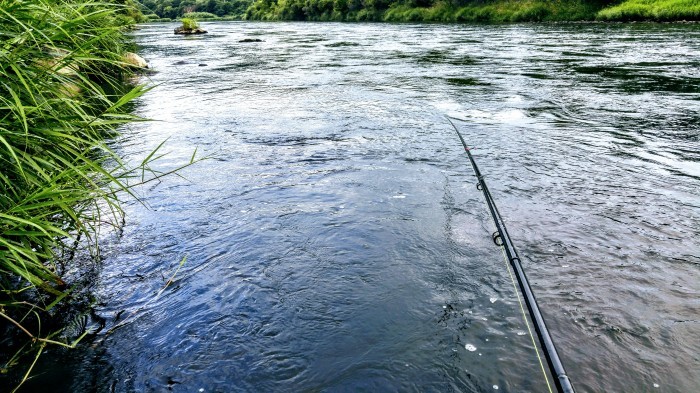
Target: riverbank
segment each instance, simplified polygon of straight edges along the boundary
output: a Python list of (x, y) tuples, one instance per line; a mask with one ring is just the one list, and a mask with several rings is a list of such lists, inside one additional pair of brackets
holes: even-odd
[(598, 12), (596, 16), (598, 20), (609, 21), (653, 21), (662, 22), (685, 21), (700, 21), (700, 3), (696, 0), (627, 0), (618, 5), (606, 8)]
[(628, 0), (612, 6), (606, 1), (565, 0), (557, 1), (535, 0), (516, 1), (510, 0), (499, 0), (475, 3), (458, 2), (457, 4), (444, 2), (424, 1), (401, 2), (383, 1), (360, 2), (353, 0), (291, 0), (283, 1), (257, 0), (248, 8), (245, 17), (250, 20), (297, 20), (320, 21), (367, 21), (465, 23), (499, 23), (565, 21), (700, 21), (700, 4), (694, 0)]
[(123, 4), (70, 1), (55, 3), (36, 1), (13, 2), (1, 1), (0, 6), (0, 77), (3, 81), (0, 87), (0, 229), (0, 338), (0, 385), (7, 387), (21, 385), (30, 375), (37, 358), (48, 346), (72, 348), (100, 327), (86, 325), (94, 303), (88, 287), (95, 284), (94, 274), (100, 263), (100, 235), (124, 224), (121, 203), (130, 190), (129, 180), (146, 172), (150, 158), (136, 168), (125, 165), (109, 145), (118, 135), (116, 127), (141, 120), (131, 114), (130, 102), (147, 90), (129, 81), (137, 69), (145, 66), (142, 59), (129, 51), (136, 49), (125, 33), (141, 17), (128, 0)]

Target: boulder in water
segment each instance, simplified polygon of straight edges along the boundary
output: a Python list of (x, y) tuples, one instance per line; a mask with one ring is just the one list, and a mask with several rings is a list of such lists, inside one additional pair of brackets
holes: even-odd
[(190, 35), (195, 34), (204, 34), (208, 32), (198, 27), (193, 29), (186, 29), (183, 27), (179, 27), (174, 30), (174, 34)]

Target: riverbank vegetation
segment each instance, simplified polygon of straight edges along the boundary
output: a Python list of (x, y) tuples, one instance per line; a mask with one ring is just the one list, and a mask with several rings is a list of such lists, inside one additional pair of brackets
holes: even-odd
[(497, 23), (563, 21), (700, 21), (700, 4), (695, 0), (140, 0), (143, 11), (150, 21), (167, 21), (183, 17), (201, 20), (273, 20), (422, 22), (451, 23)]
[[(108, 145), (116, 136), (115, 127), (140, 120), (129, 113), (129, 103), (147, 90), (144, 86), (127, 83), (134, 66), (126, 60), (132, 45), (123, 32), (141, 16), (129, 0), (99, 3), (76, 0), (0, 0), (0, 378), (0, 385), (7, 387), (27, 379), (32, 366), (32, 356), (39, 356), (47, 345), (71, 347), (92, 331), (85, 326), (75, 329), (65, 329), (70, 320), (75, 320), (76, 302), (89, 308), (91, 300), (80, 287), (91, 283), (80, 276), (85, 264), (95, 267), (99, 261), (99, 237), (101, 232), (122, 225), (121, 199), (137, 184), (147, 181), (149, 165), (157, 154), (152, 154), (137, 167), (127, 167)], [(16, 372), (8, 373), (19, 364), (23, 370), (18, 379)], [(150, 172), (151, 179), (159, 177), (159, 173)], [(9, 385), (2, 378), (12, 379)]]
[(487, 23), (532, 22), (555, 21), (573, 21), (592, 20), (599, 8), (598, 4), (578, 1), (559, 1), (555, 2), (539, 0), (524, 0), (522, 1), (501, 1), (488, 4), (471, 4), (460, 7), (455, 7), (440, 3), (427, 7), (395, 6), (388, 9), (382, 16), (384, 21), (401, 22), (440, 22)]
[(597, 15), (597, 19), (608, 21), (658, 21), (665, 22), (686, 20), (687, 21), (700, 21), (700, 1), (696, 0), (628, 0), (618, 4), (601, 10)]
[(243, 19), (248, 8), (252, 4), (253, 0), (139, 0), (142, 11), (148, 20), (153, 21), (167, 21), (177, 19), (183, 17), (201, 20), (238, 20)]
[(555, 21), (592, 21), (596, 20), (613, 21), (661, 21), (700, 20), (699, 6), (697, 0), (629, 0), (618, 2), (607, 0), (400, 0), (256, 0), (246, 11), (246, 18), (253, 20), (303, 20), (326, 21), (377, 21), (400, 22), (481, 23), (532, 22)]

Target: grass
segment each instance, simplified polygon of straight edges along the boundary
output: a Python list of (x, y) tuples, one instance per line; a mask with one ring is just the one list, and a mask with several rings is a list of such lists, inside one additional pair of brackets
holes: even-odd
[(696, 0), (627, 0), (620, 4), (601, 10), (597, 15), (597, 20), (610, 21), (680, 21), (684, 20), (691, 21), (700, 21), (700, 1)]
[(97, 260), (99, 253), (99, 232), (105, 228), (118, 227), (124, 222), (119, 199), (129, 194), (132, 186), (166, 175), (154, 171), (146, 178), (151, 163), (160, 156), (157, 149), (136, 167), (126, 167), (106, 143), (116, 135), (115, 127), (140, 120), (129, 113), (129, 103), (149, 89), (141, 85), (125, 88), (124, 77), (132, 72), (122, 58), (129, 45), (123, 33), (124, 16), (130, 11), (114, 3), (86, 3), (76, 0), (32, 0), (24, 1), (0, 0), (0, 322), (2, 348), (13, 348), (14, 354), (0, 353), (0, 375), (14, 366), (31, 361), (19, 384), (28, 378), (36, 359), (48, 345), (74, 347), (88, 332), (70, 339), (60, 336), (62, 328), (49, 321), (60, 319), (60, 310), (70, 303), (76, 289), (63, 277), (77, 246), (84, 247)]

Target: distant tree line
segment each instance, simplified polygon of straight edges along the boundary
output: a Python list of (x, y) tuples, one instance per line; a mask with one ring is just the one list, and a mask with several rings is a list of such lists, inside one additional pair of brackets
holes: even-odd
[(246, 11), (245, 18), (251, 20), (297, 20), (320, 21), (377, 21), (400, 22), (480, 23), (492, 23), (601, 20), (606, 21), (700, 21), (700, 0), (254, 0), (252, 4)]
[(245, 13), (248, 7), (252, 4), (253, 0), (139, 0), (143, 13), (147, 15), (156, 15), (160, 18), (166, 18), (175, 19), (180, 17), (187, 13), (208, 13), (218, 17), (232, 16), (242, 17)]
[(467, 22), (492, 23), (554, 21), (615, 20), (621, 21), (638, 20), (673, 21), (678, 20), (700, 20), (700, 0), (138, 0), (146, 17), (151, 20), (161, 18), (177, 19), (186, 14), (197, 19), (220, 18), (258, 20), (354, 21), (427, 22)]
[(443, 22), (496, 22), (554, 20), (580, 20), (594, 17), (595, 13), (605, 6), (617, 0), (445, 0), (255, 0), (246, 13), (246, 19), (279, 20), (388, 21)]
[[(425, 9), (437, 7), (443, 9), (456, 9), (467, 6), (487, 6), (491, 4), (502, 4), (504, 0), (139, 0), (143, 14), (153, 17), (175, 19), (189, 13), (196, 13), (202, 15), (210, 14), (217, 17), (230, 16), (251, 19), (296, 20), (382, 20), (387, 10), (391, 9)], [(556, 0), (553, 4), (571, 3), (600, 8), (617, 0)], [(521, 3), (532, 3), (526, 0)], [(513, 0), (514, 5), (519, 3)]]

